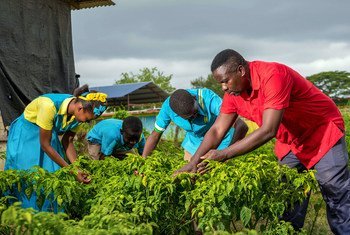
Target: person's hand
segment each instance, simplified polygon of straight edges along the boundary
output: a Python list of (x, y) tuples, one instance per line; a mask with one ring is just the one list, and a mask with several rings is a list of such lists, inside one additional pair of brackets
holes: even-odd
[(208, 153), (201, 157), (200, 158), (202, 161), (197, 166), (198, 169), (197, 170), (198, 173), (203, 174), (207, 172), (208, 170), (206, 166), (207, 166), (208, 162), (203, 160), (213, 160), (222, 162), (227, 160), (227, 156), (226, 155), (223, 151), (219, 150), (210, 150)]
[(173, 173), (173, 177), (174, 177), (179, 174), (184, 173), (195, 173), (197, 172), (197, 168), (196, 164), (194, 164), (190, 162), (190, 163), (187, 164), (181, 168), (177, 170)]
[(90, 178), (89, 174), (83, 172), (79, 170), (78, 171), (76, 177), (77, 181), (81, 182), (79, 183), (89, 184), (91, 182), (91, 178)]

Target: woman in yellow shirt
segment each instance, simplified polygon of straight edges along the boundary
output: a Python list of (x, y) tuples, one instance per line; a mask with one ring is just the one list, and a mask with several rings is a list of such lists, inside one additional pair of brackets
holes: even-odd
[[(53, 172), (75, 161), (77, 156), (73, 143), (75, 131), (80, 123), (92, 120), (100, 116), (106, 110), (106, 94), (89, 92), (87, 85), (75, 90), (74, 95), (66, 94), (45, 94), (35, 99), (27, 105), (22, 115), (12, 122), (9, 132), (6, 155), (5, 170), (12, 169), (28, 170), (34, 166), (39, 166), (50, 172)], [(36, 202), (36, 195), (33, 194), (29, 201), (20, 193), (19, 198), (22, 203), (22, 207), (31, 207), (38, 209)], [(77, 178), (78, 182), (89, 183), (90, 179), (82, 172), (78, 172)], [(46, 200), (42, 209), (47, 212), (50, 203)], [(59, 140), (59, 135), (62, 135), (62, 141)], [(64, 159), (65, 155), (69, 162)]]

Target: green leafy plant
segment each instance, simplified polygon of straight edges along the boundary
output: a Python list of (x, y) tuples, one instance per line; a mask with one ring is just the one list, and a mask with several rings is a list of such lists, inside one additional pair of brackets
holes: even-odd
[[(271, 154), (272, 145), (268, 145), (254, 153), (238, 159), (232, 160), (225, 164), (214, 162), (209, 163), (210, 170), (206, 175), (181, 174), (172, 178), (172, 173), (187, 162), (182, 161), (182, 150), (174, 146), (171, 142), (166, 141), (147, 159), (131, 154), (123, 161), (110, 157), (100, 161), (92, 161), (83, 156), (71, 166), (52, 173), (37, 167), (29, 171), (17, 171), (11, 170), (0, 172), (0, 189), (3, 196), (0, 202), (1, 231), (12, 234), (31, 234), (35, 233), (60, 234), (82, 233), (87, 234), (185, 234), (194, 233), (193, 222), (197, 223), (200, 230), (205, 233), (222, 234), (256, 234), (259, 230), (268, 234), (277, 234), (282, 231), (290, 231), (290, 225), (281, 223), (278, 219), (285, 209), (287, 200), (297, 201), (303, 199), (307, 191), (316, 187), (311, 172), (299, 174), (294, 170), (279, 165)], [(9, 205), (16, 200), (10, 195), (17, 190), (24, 191), (29, 197), (34, 191), (37, 195), (39, 208), (45, 198), (57, 204), (63, 213), (55, 214), (24, 209), (17, 203)], [(81, 184), (75, 180), (74, 171), (78, 168), (83, 169), (91, 175), (92, 181), (87, 185)]]

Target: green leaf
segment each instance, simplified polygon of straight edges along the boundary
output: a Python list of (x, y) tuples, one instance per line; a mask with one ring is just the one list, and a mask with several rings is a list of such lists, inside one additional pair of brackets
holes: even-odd
[(240, 213), (240, 218), (242, 222), (245, 227), (247, 226), (251, 219), (252, 213), (251, 209), (247, 208), (249, 207), (243, 206)]
[(32, 196), (33, 191), (32, 187), (27, 187), (25, 190), (25, 194), (28, 200), (29, 198), (30, 200), (31, 194)]
[(24, 212), (22, 215), (25, 220), (30, 224), (32, 221), (32, 214), (29, 212)]
[(57, 202), (59, 206), (61, 206), (63, 202), (63, 200), (60, 194), (57, 198)]

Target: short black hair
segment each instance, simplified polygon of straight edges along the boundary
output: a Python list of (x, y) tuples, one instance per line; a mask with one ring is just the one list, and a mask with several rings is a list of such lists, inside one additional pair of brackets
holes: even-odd
[(211, 65), (211, 71), (213, 72), (219, 67), (225, 64), (231, 64), (236, 70), (237, 66), (241, 65), (245, 66), (247, 63), (247, 62), (243, 57), (243, 56), (234, 50), (230, 49), (225, 49), (217, 54), (214, 58)]
[(142, 132), (143, 126), (141, 120), (137, 117), (133, 116), (129, 116), (123, 120), (122, 127), (123, 130), (131, 134), (138, 133)]
[(183, 89), (177, 89), (170, 97), (170, 106), (173, 111), (177, 114), (181, 116), (181, 115), (185, 115), (190, 114), (193, 110), (195, 99), (187, 90)]

